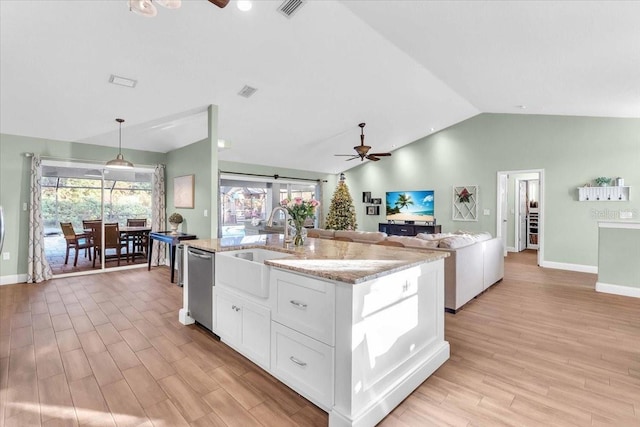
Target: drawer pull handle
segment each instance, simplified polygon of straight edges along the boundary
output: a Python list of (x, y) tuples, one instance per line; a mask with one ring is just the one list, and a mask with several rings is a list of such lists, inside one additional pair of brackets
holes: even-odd
[(293, 356), (290, 356), (290, 360), (296, 364), (303, 367), (307, 365), (307, 363), (299, 360)]
[(307, 304), (302, 303), (294, 300), (290, 300), (290, 303), (295, 306), (302, 309), (307, 308)]

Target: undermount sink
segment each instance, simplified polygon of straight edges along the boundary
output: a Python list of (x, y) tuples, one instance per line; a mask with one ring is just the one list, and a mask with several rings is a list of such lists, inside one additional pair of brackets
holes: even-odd
[(231, 251), (223, 251), (216, 253), (216, 267), (215, 271), (216, 279), (216, 285), (232, 288), (260, 298), (269, 298), (269, 267), (264, 264), (265, 260), (276, 259), (290, 256), (292, 255), (287, 253), (258, 248), (256, 249), (250, 249)]

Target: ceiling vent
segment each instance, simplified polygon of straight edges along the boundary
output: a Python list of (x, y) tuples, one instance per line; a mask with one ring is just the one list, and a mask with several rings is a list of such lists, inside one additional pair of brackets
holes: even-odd
[(240, 90), (241, 91), (237, 94), (243, 97), (248, 98), (254, 94), (257, 90), (256, 88), (246, 85)]
[(285, 0), (277, 10), (284, 15), (289, 18), (303, 5), (303, 0)]
[(109, 83), (124, 86), (131, 88), (135, 88), (137, 81), (133, 79), (128, 78), (115, 75), (111, 74), (109, 79)]

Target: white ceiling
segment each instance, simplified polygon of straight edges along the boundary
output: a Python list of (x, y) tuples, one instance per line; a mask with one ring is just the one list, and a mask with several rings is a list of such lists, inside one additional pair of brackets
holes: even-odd
[[(347, 162), (333, 153), (350, 154), (359, 140), (358, 123), (365, 122), (366, 143), (376, 151), (389, 151), (482, 112), (625, 117), (640, 117), (640, 1), (539, 1), (309, 1), (289, 19), (275, 11), (282, 1), (258, 0), (250, 12), (239, 12), (233, 1), (223, 10), (204, 0), (184, 0), (181, 10), (159, 8), (156, 18), (144, 18), (129, 11), (125, 0), (89, 1), (1, 1), (0, 6), (0, 133), (118, 146), (116, 117), (124, 117), (123, 147), (165, 152), (206, 138), (206, 105), (219, 105), (219, 137), (232, 144), (219, 155), (224, 160), (334, 173), (360, 164), (358, 160)], [(111, 73), (139, 80), (135, 89), (108, 84)], [(245, 84), (259, 89), (249, 100), (236, 95)]]

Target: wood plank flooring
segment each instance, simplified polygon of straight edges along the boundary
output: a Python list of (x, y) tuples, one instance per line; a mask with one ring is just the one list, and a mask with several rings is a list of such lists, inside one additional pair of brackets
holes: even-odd
[[(182, 289), (169, 283), (167, 268), (154, 268), (58, 279), (36, 285), (0, 286), (0, 425), (13, 426), (272, 426), (327, 426), (326, 414), (198, 327), (178, 324), (177, 313), (182, 301)], [(460, 426), (536, 426), (640, 425), (640, 300), (594, 292), (595, 275), (537, 268), (534, 253), (527, 252), (507, 257), (505, 279), (454, 315), (446, 314), (446, 339), (451, 343), (451, 358), (379, 424), (386, 427), (455, 425)]]

